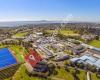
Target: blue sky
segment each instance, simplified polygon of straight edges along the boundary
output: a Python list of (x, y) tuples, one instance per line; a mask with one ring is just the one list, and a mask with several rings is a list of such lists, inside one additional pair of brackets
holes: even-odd
[(16, 21), (31, 20), (35, 21), (36, 20), (60, 20), (77, 21), (85, 21), (100, 22), (100, 0), (0, 0), (0, 21)]

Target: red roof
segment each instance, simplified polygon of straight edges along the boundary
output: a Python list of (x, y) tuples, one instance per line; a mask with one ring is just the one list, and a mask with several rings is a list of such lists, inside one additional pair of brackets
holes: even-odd
[(42, 60), (41, 56), (34, 50), (30, 49), (29, 54), (25, 56), (25, 60), (29, 63), (34, 67), (36, 64)]

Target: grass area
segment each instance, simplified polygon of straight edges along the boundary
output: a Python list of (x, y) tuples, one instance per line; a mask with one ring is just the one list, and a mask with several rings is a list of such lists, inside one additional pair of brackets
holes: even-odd
[[(77, 36), (80, 35), (71, 30), (60, 30), (60, 33), (66, 36)], [(50, 33), (54, 32), (54, 30), (47, 30), (48, 33)]]
[(19, 32), (14, 35), (12, 36), (17, 37), (23, 37), (27, 35), (29, 33), (27, 32)]
[(0, 45), (0, 49), (1, 48), (9, 47), (7, 45)]
[(92, 73), (91, 76), (92, 80), (100, 80), (100, 77), (97, 77), (96, 74)]
[(15, 74), (12, 79), (13, 80), (48, 80), (46, 79), (36, 77), (32, 77), (28, 76), (27, 72), (26, 74), (26, 69), (24, 65), (23, 64)]
[[(87, 80), (86, 76), (86, 72), (83, 70), (79, 70), (79, 73), (77, 73), (77, 78), (78, 76), (79, 80)], [(76, 70), (74, 68), (70, 68), (70, 74), (74, 71)]]
[[(31, 77), (27, 74), (26, 67), (23, 65), (21, 65), (21, 66), (17, 71), (12, 78), (12, 80), (49, 80), (49, 79), (47, 79), (36, 77)], [(50, 80), (75, 80), (74, 79), (72, 75), (72, 73), (75, 69), (71, 67), (70, 69), (69, 67), (69, 72), (65, 71), (63, 68), (57, 69), (55, 69), (59, 72), (58, 73), (57, 75), (52, 75), (51, 77), (50, 75)], [(80, 80), (87, 80), (86, 76), (87, 78), (87, 76), (85, 71), (83, 70), (79, 70), (79, 74), (78, 72), (77, 75), (79, 79)], [(91, 76), (92, 80), (100, 80), (100, 78), (97, 77), (96, 74), (92, 73)], [(9, 79), (4, 79), (7, 80), (11, 80)]]
[(73, 76), (68, 72), (63, 69), (57, 69), (58, 73), (57, 75), (53, 75), (53, 77), (52, 78), (56, 80), (59, 80), (57, 79), (62, 80), (73, 80)]
[(100, 40), (92, 40), (94, 41), (90, 41), (89, 44), (90, 45), (95, 47), (100, 48)]
[[(57, 69), (58, 73), (57, 75), (53, 75), (52, 78), (55, 80), (59, 80), (57, 79), (62, 80), (74, 80), (74, 76), (73, 78), (72, 73), (74, 72), (74, 68), (69, 68), (69, 72), (65, 71), (62, 67), (61, 69)], [(86, 77), (86, 72), (83, 70), (79, 70), (79, 73), (77, 75), (79, 79), (80, 80), (87, 80)]]
[(14, 46), (16, 45), (8, 47), (13, 51), (16, 53), (14, 54), (17, 58), (19, 62), (24, 62), (24, 56), (22, 55), (26, 55), (24, 54), (28, 52), (25, 50), (26, 49), (21, 46)]
[(84, 70), (80, 70), (80, 73), (76, 75), (79, 77), (79, 80), (86, 80), (87, 79), (86, 72)]

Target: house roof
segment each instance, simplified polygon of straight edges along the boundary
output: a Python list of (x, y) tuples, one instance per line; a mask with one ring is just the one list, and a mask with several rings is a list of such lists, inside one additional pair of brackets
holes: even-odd
[(100, 68), (100, 59), (93, 64), (99, 68)]

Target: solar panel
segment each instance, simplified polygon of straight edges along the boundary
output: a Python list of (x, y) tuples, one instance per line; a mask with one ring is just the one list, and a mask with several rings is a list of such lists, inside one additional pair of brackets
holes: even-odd
[(8, 48), (4, 48), (0, 49), (0, 69), (7, 67), (13, 64), (16, 64), (17, 62), (13, 55), (11, 53)]

